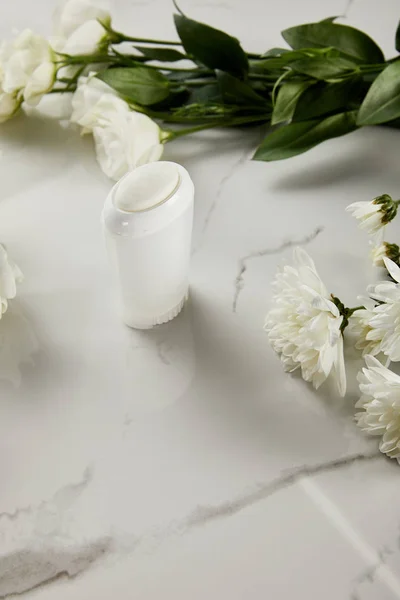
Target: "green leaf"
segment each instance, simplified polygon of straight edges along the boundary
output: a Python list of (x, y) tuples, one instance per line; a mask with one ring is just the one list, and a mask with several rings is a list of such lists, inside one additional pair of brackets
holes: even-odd
[(223, 99), (227, 104), (253, 106), (267, 106), (266, 100), (251, 88), (248, 84), (243, 82), (229, 74), (219, 70), (216, 71), (217, 79)]
[(172, 71), (168, 73), (168, 80), (171, 81), (182, 83), (182, 85), (184, 85), (188, 78), (188, 73), (185, 71)]
[(323, 50), (315, 48), (306, 48), (296, 51), (290, 50), (279, 56), (272, 56), (258, 60), (251, 61), (251, 72), (260, 72), (280, 69), (291, 64), (296, 61), (306, 59), (306, 60), (311, 59), (314, 57), (326, 57), (327, 53), (325, 47)]
[(155, 104), (165, 99), (170, 94), (170, 83), (162, 74), (155, 70), (144, 67), (128, 68), (124, 68), (107, 69), (96, 76), (114, 89), (121, 95), (130, 100), (145, 106)]
[(301, 81), (290, 81), (281, 86), (278, 93), (271, 120), (271, 124), (275, 125), (282, 122), (291, 120), (292, 117), (295, 111), (296, 105), (300, 97), (303, 93), (311, 84), (311, 82)]
[(374, 125), (397, 119), (400, 115), (400, 60), (387, 66), (378, 76), (372, 84), (360, 108), (357, 121), (358, 125)]
[(187, 89), (182, 86), (172, 89), (169, 95), (165, 99), (161, 101), (151, 105), (152, 110), (157, 111), (163, 112), (172, 110), (182, 106), (187, 102), (190, 95)]
[(399, 24), (398, 24), (395, 36), (395, 47), (398, 52), (400, 52), (400, 21)]
[(141, 52), (144, 56), (150, 60), (156, 60), (162, 62), (173, 62), (185, 59), (185, 55), (178, 51), (174, 49), (167, 48), (151, 47), (135, 46), (136, 49)]
[(189, 104), (222, 104), (223, 99), (221, 95), (220, 86), (216, 83), (212, 83), (214, 84), (209, 84), (193, 89), (190, 94)]
[(261, 58), (274, 57), (278, 57), (288, 52), (290, 52), (291, 51), (286, 48), (284, 48), (274, 47), (261, 55)]
[(350, 104), (355, 104), (359, 101), (360, 89), (360, 81), (348, 80), (332, 83), (326, 83), (320, 82), (306, 90), (298, 100), (293, 117), (293, 121), (301, 121), (313, 119), (340, 110), (344, 112), (350, 108)]
[(322, 23), (326, 22), (333, 23), (337, 18), (338, 20), (339, 16), (331, 16), (333, 17), (328, 17), (320, 21)]
[[(258, 60), (252, 60), (250, 63), (250, 73), (266, 73), (282, 69), (289, 61), (284, 59), (283, 55), (282, 57), (271, 57), (266, 59)], [(296, 58), (301, 58), (301, 54)]]
[(384, 57), (382, 52), (378, 45), (367, 35), (361, 31), (351, 27), (325, 21), (322, 22), (306, 24), (290, 28), (283, 31), (282, 35), (287, 43), (295, 50), (307, 47), (313, 47), (322, 48), (331, 47), (335, 48), (347, 56), (363, 63), (380, 63), (384, 61)]
[(282, 127), (273, 132), (266, 137), (257, 150), (253, 158), (256, 160), (271, 161), (279, 160), (291, 157), (307, 151), (325, 140), (347, 134), (356, 129), (356, 111), (352, 111), (331, 116), (322, 120), (319, 119), (290, 124)]
[(205, 24), (189, 19), (182, 15), (175, 15), (174, 18), (175, 24), (178, 34), (187, 53), (193, 56), (206, 66), (212, 69), (219, 69), (238, 76), (242, 76), (248, 72), (248, 61), (246, 55), (237, 39), (219, 30), (213, 28)]
[(333, 58), (325, 57), (305, 58), (307, 59), (298, 60), (290, 64), (290, 67), (296, 72), (307, 75), (314, 78), (322, 80), (330, 80), (338, 78), (357, 68), (357, 65), (353, 62), (341, 57)]

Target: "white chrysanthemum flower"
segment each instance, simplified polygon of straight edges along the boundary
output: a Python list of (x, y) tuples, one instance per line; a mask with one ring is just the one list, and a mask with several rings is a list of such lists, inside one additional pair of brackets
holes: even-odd
[(349, 319), (348, 330), (347, 328), (348, 333), (356, 338), (355, 347), (362, 352), (363, 356), (368, 355), (366, 354), (375, 356), (381, 352), (381, 344), (383, 336), (383, 332), (379, 335), (377, 331), (374, 331), (370, 324), (375, 315), (374, 310), (377, 304), (370, 298), (359, 297), (359, 300), (364, 307), (364, 308), (355, 311)]
[(386, 242), (382, 242), (380, 243), (372, 246), (370, 254), (372, 262), (375, 267), (384, 267), (384, 258), (387, 254)]
[(355, 415), (358, 426), (369, 434), (382, 437), (379, 447), (381, 451), (390, 457), (400, 459), (400, 377), (385, 367), (375, 358), (371, 356), (365, 357), (367, 367), (362, 370), (358, 376), (360, 391), (362, 395), (356, 404), (356, 408), (363, 409)]
[(359, 225), (361, 229), (365, 229), (369, 234), (375, 234), (380, 230), (396, 216), (397, 210), (397, 205), (388, 194), (384, 194), (371, 201), (357, 202), (351, 204), (346, 208), (355, 218), (359, 220)]
[(364, 324), (366, 332), (365, 338), (366, 342), (371, 342), (369, 349), (369, 353), (373, 355), (383, 352), (393, 362), (400, 361), (400, 269), (390, 258), (385, 257), (383, 260), (387, 269), (394, 281), (386, 281), (373, 285), (368, 288), (368, 292), (371, 298), (379, 303), (372, 308), (368, 308), (364, 311), (358, 311), (354, 314), (355, 318), (360, 318)]
[(381, 241), (374, 246), (371, 251), (371, 258), (374, 266), (379, 267), (385, 268), (384, 258), (386, 257), (391, 259), (395, 264), (400, 265), (400, 248), (397, 244), (391, 243), (385, 241)]
[(274, 293), (275, 306), (267, 315), (265, 326), (271, 345), (281, 357), (285, 370), (293, 371), (300, 367), (304, 379), (313, 383), (316, 389), (331, 375), (335, 376), (340, 395), (345, 395), (346, 385), (343, 350), (343, 339), (341, 328), (343, 319), (337, 307), (332, 301), (317, 272), (313, 261), (303, 249), (297, 248), (294, 253), (295, 266), (285, 266), (277, 275), (274, 284)]
[(9, 258), (6, 248), (0, 243), (0, 318), (6, 311), (8, 307), (8, 300), (13, 299), (16, 295), (16, 285), (18, 282), (22, 281), (23, 277), (22, 273), (18, 266)]

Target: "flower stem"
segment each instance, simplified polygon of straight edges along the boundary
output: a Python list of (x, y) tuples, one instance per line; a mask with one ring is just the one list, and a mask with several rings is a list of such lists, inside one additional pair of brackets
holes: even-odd
[(54, 94), (61, 93), (59, 94), (65, 93), (72, 92), (76, 91), (77, 86), (75, 85), (73, 86), (68, 86), (64, 88), (54, 88), (49, 91), (48, 91), (46, 95), (50, 94)]
[(188, 87), (197, 87), (202, 86), (208, 84), (215, 83), (215, 79), (210, 79), (212, 80), (186, 80), (182, 82), (177, 82), (179, 81), (173, 82), (181, 85), (183, 85), (182, 84)]
[[(152, 44), (156, 45), (179, 46), (183, 46), (182, 41), (171, 41), (151, 39), (141, 38), (136, 37), (128, 36), (121, 32), (114, 30), (109, 26), (101, 21), (100, 21), (102, 25), (107, 31), (110, 35), (112, 43), (131, 42), (135, 43)], [(253, 53), (246, 53), (249, 59), (260, 59), (261, 55)]]
[(182, 72), (204, 74), (210, 75), (213, 74), (213, 71), (209, 69), (200, 69), (196, 67), (190, 68), (186, 68), (174, 67), (159, 65), (152, 65), (146, 64), (145, 67), (151, 69), (161, 71)]
[(60, 64), (60, 66), (78, 64), (91, 64), (98, 63), (115, 62), (117, 57), (106, 54), (78, 55), (70, 55), (58, 53), (63, 59), (59, 61), (56, 61), (56, 64)]
[[(250, 73), (248, 74), (248, 78), (254, 80), (258, 80), (274, 82), (278, 79), (275, 76), (271, 75), (263, 74), (259, 73), (255, 72), (257, 73)], [(284, 73), (285, 77), (287, 73), (290, 73), (290, 71), (285, 71)]]
[(352, 316), (353, 313), (359, 310), (364, 310), (365, 308), (365, 307), (361, 305), (353, 308), (348, 308), (346, 309), (348, 317), (351, 316)]
[(244, 117), (222, 121), (218, 121), (211, 123), (207, 123), (203, 124), (193, 127), (176, 131), (165, 131), (166, 135), (164, 139), (164, 143), (171, 141), (179, 137), (185, 136), (200, 131), (217, 127), (227, 127), (250, 123), (262, 122), (269, 119), (269, 115), (253, 115), (251, 116)]
[(186, 69), (182, 67), (165, 67), (162, 65), (150, 65), (146, 63), (146, 66), (145, 64), (146, 69), (155, 69), (158, 71), (176, 71), (180, 73), (196, 73), (196, 71), (200, 71), (202, 73), (212, 74), (214, 72), (210, 70), (212, 69), (202, 70), (195, 67), (194, 67), (190, 69)]
[(343, 333), (346, 327), (348, 326), (350, 317), (358, 310), (364, 309), (364, 306), (358, 306), (353, 308), (349, 308), (345, 307), (338, 297), (336, 297), (331, 293), (331, 298), (333, 302), (338, 309), (340, 314), (343, 318), (340, 330)]
[(107, 31), (111, 34), (111, 38), (114, 43), (129, 42), (139, 43), (160, 45), (177, 46), (182, 46), (182, 43), (177, 41), (170, 41), (150, 39), (128, 36), (120, 32), (116, 31), (111, 28), (107, 28)]

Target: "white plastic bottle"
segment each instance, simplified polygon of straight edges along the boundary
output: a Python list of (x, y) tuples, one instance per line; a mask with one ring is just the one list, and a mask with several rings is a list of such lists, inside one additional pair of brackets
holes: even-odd
[(188, 295), (188, 282), (193, 215), (194, 187), (187, 170), (175, 163), (162, 161), (148, 164), (129, 172), (114, 186), (106, 200), (103, 212), (103, 221), (107, 246), (119, 286), (124, 322), (129, 326), (140, 329), (147, 329), (170, 320), (179, 314)]

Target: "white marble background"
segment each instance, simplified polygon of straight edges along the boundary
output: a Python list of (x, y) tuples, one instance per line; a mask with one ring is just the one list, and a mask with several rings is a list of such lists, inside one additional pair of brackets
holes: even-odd
[[(108, 268), (98, 219), (110, 184), (97, 167), (90, 141), (38, 115), (8, 123), (0, 130), (0, 234), (26, 275), (15, 311), (6, 315), (1, 341), (2, 373), (16, 379), (15, 362), (37, 344), (33, 361), (23, 365), (19, 387), (5, 380), (0, 385), (0, 596), (28, 590), (26, 597), (33, 600), (108, 600), (112, 598), (149, 600), (258, 599), (391, 600), (400, 597), (400, 550), (399, 467), (379, 454), (376, 443), (357, 430), (352, 420), (356, 389), (354, 381), (344, 402), (328, 389), (318, 395), (300, 379), (283, 374), (261, 328), (270, 297), (270, 283), (277, 266), (296, 244), (306, 244), (329, 288), (351, 305), (372, 278), (366, 237), (343, 210), (351, 201), (366, 200), (384, 192), (400, 196), (399, 131), (382, 128), (366, 129), (326, 144), (290, 161), (267, 164), (248, 161), (263, 132), (209, 132), (168, 145), (164, 158), (182, 163), (194, 179), (196, 194), (191, 302), (179, 319), (146, 334), (126, 329), (119, 321), (108, 286)], [(368, 31), (391, 56), (400, 6), (395, 0), (281, 0), (275, 3), (264, 0), (180, 0), (188, 15), (232, 32), (249, 51), (261, 51), (281, 43), (279, 31), (291, 25), (346, 13), (348, 22)], [(171, 3), (164, 0), (114, 0), (115, 27), (143, 36), (174, 38)], [(0, 7), (0, 35), (28, 26), (47, 35), (51, 26), (52, 0), (15, 0)], [(390, 241), (395, 241), (400, 229), (394, 225)]]

